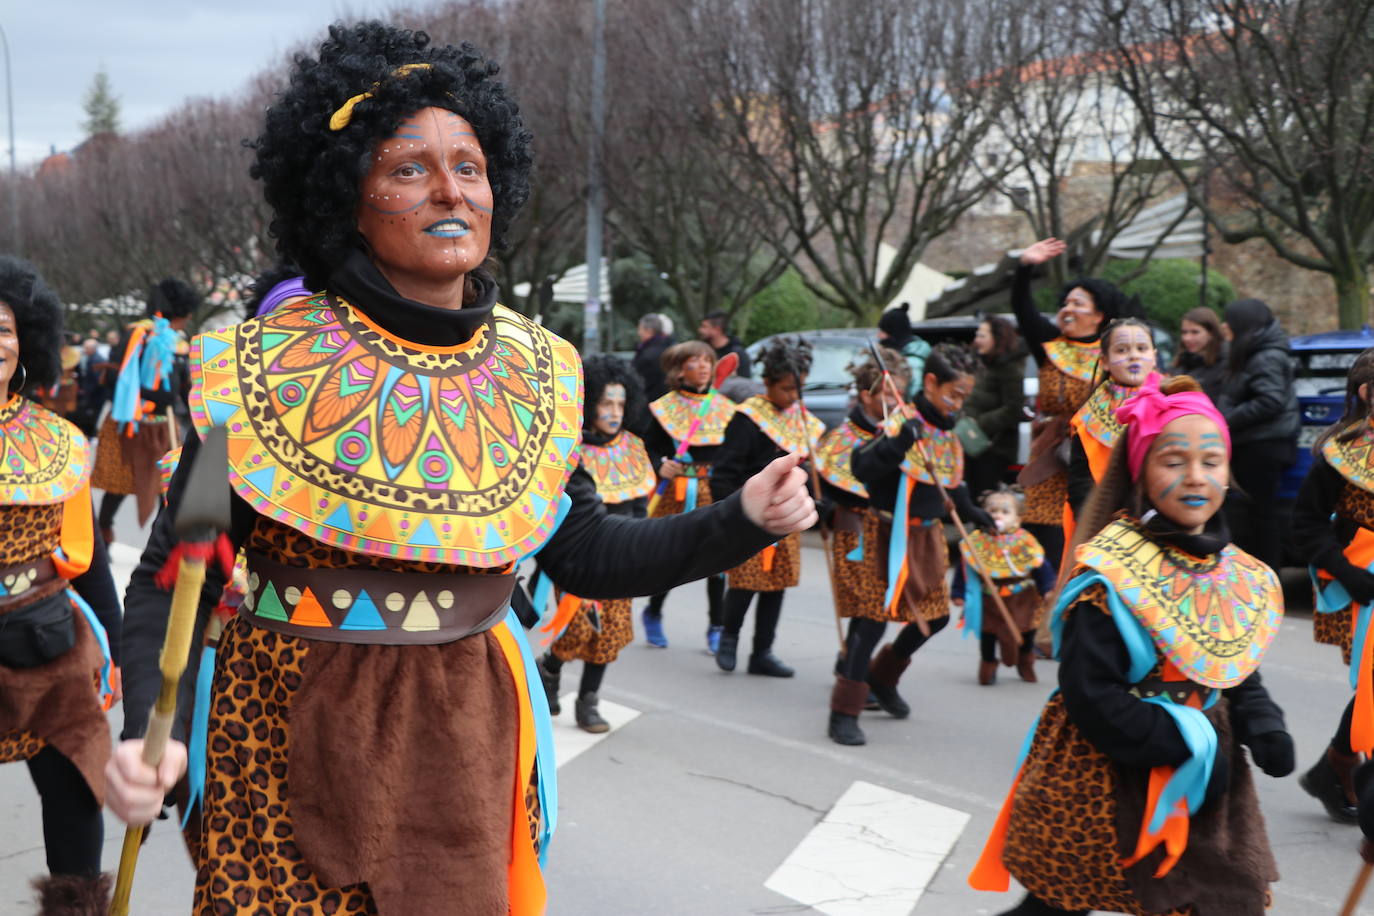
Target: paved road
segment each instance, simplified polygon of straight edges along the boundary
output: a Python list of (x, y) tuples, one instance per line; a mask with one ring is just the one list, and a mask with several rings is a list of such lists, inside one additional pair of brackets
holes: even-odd
[[(721, 674), (703, 651), (704, 588), (694, 584), (671, 595), (667, 608), (668, 651), (634, 643), (608, 672), (602, 694), (617, 728), (596, 742), (560, 723), (560, 824), (548, 871), (551, 914), (754, 914), (803, 913), (938, 916), (998, 913), (1016, 898), (971, 891), (964, 882), (1006, 790), (1019, 744), (1053, 684), (1055, 665), (1042, 662), (1039, 686), (1006, 679), (991, 689), (975, 686), (975, 644), (947, 631), (922, 650), (902, 685), (916, 712), (904, 723), (876, 714), (864, 718), (869, 745), (842, 749), (823, 734), (836, 640), (820, 554), (808, 547), (802, 586), (787, 598), (777, 651), (800, 671), (790, 682)], [(1292, 779), (1259, 777), (1261, 798), (1284, 879), (1275, 889), (1274, 914), (1335, 913), (1358, 865), (1355, 829), (1332, 824)], [(1266, 681), (1288, 714), (1303, 766), (1311, 763), (1348, 695), (1336, 650), (1312, 644), (1308, 619), (1296, 616), (1287, 621), (1265, 667)], [(26, 878), (43, 870), (37, 801), (22, 766), (0, 768), (0, 913), (27, 913)], [(136, 914), (187, 913), (193, 874), (173, 830), (157, 829), (144, 852), (135, 893)], [(106, 865), (115, 867), (122, 832), (111, 823), (106, 842)], [(569, 666), (564, 687), (572, 690), (578, 666)], [(122, 550), (116, 558), (127, 569), (134, 551)], [(121, 519), (120, 537), (135, 534)]]

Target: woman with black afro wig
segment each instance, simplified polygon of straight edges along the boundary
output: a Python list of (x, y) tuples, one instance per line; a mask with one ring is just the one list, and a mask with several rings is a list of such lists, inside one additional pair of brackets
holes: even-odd
[(179, 442), (178, 430), (189, 425), (187, 344), (180, 334), (201, 303), (201, 297), (183, 280), (167, 277), (150, 288), (146, 302), (146, 317), (127, 326), (109, 358), (118, 371), (108, 385), (112, 408), (98, 430), (96, 462), (91, 484), (104, 492), (98, 518), (101, 534), (107, 545), (114, 541), (113, 522), (127, 495), (136, 495), (138, 525), (145, 525), (160, 501), (161, 481), (157, 461)]
[[(517, 563), (537, 551), (540, 570), (565, 591), (597, 602), (648, 594), (721, 571), (816, 518), (794, 459), (777, 462), (744, 486), (741, 496), (681, 518), (642, 520), (609, 515), (576, 451), (583, 420), (581, 367), (574, 347), (498, 302), (496, 285), (483, 266), (528, 194), (530, 137), (493, 64), (470, 45), (432, 46), (427, 35), (372, 23), (332, 26), (317, 55), (299, 55), (255, 145), (254, 175), (262, 180), (282, 261), (297, 265), (316, 296), (193, 341), (191, 403), (194, 427), (127, 596), (125, 738), (142, 735), (158, 684), (157, 657), (171, 600), (155, 574), (177, 554), (173, 521), (210, 429), (225, 430), (233, 504), (230, 546), (244, 549), (250, 589), (219, 641), (217, 670), (198, 688), (211, 698), (193, 714), (192, 823), (200, 824), (194, 913), (347, 914), (542, 913), (546, 897), (539, 862), (547, 853), (556, 814), (546, 698), (519, 619), (509, 610)], [(111, 808), (129, 823), (149, 823), (186, 765), (186, 746), (174, 741), (159, 768), (143, 765), (139, 740), (119, 746), (107, 771)], [(224, 571), (212, 570), (205, 594), (219, 594)]]
[[(801, 403), (801, 393), (812, 363), (811, 345), (800, 337), (775, 337), (762, 353), (764, 393), (741, 401), (728, 425), (712, 469), (713, 493), (719, 497), (730, 496), (746, 479), (781, 455), (794, 454), (808, 459), (825, 428)], [(794, 676), (794, 669), (782, 662), (772, 651), (785, 590), (800, 584), (800, 535), (794, 534), (766, 548), (728, 572), (723, 629), (714, 659), (721, 671), (732, 672), (736, 666), (740, 634), (751, 603), (757, 598), (752, 647), (747, 666), (748, 674), (785, 678)]]
[[(637, 425), (646, 404), (640, 377), (626, 361), (611, 355), (595, 355), (584, 361), (585, 398), (580, 464), (592, 478), (609, 514), (638, 518), (645, 518), (648, 498), (657, 479), (642, 440), (629, 429)], [(577, 726), (591, 733), (605, 733), (611, 726), (600, 714), (598, 693), (606, 667), (633, 638), (630, 599), (588, 602), (566, 593), (560, 598), (552, 632), (560, 629), (557, 640), (538, 662), (552, 716), (560, 714), (559, 684), (563, 663), (579, 658), (584, 664), (574, 711)]]
[(1139, 310), (1138, 301), (1129, 299), (1111, 282), (1098, 278), (1079, 278), (1069, 283), (1059, 292), (1053, 321), (1037, 309), (1031, 294), (1031, 280), (1036, 267), (1063, 254), (1068, 246), (1060, 239), (1048, 238), (1036, 242), (1021, 252), (1013, 278), (1012, 305), (1022, 336), (1039, 369), (1039, 390), (1029, 458), (1018, 479), (1025, 492), (1027, 506), (1024, 525), (1046, 549), (1048, 555), (1057, 559), (1063, 551), (1065, 519), (1068, 513), (1068, 470), (1059, 446), (1069, 437), (1069, 421), (1087, 399), (1093, 387), (1094, 374), (1099, 358), (1101, 333), (1111, 321)]
[(62, 305), (31, 265), (14, 257), (0, 256), (0, 384), (6, 392), (0, 411), (0, 541), (0, 616), (0, 762), (25, 761), (40, 796), (49, 875), (35, 882), (41, 913), (105, 913), (110, 887), (109, 876), (101, 874), (103, 770), (110, 755), (110, 735), (103, 709), (114, 701), (120, 630), (120, 607), (103, 546), (95, 536), (89, 481), (92, 455), (86, 438), (75, 426), (29, 399), (25, 394), (53, 382), (61, 372)]

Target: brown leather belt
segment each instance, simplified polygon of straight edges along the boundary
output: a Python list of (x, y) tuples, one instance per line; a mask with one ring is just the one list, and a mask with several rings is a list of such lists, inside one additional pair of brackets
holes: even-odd
[(67, 581), (59, 576), (51, 557), (47, 555), (26, 563), (0, 568), (0, 614), (8, 613), (63, 590), (68, 585)]
[(492, 628), (506, 616), (516, 580), (513, 572), (494, 574), (390, 572), (378, 570), (288, 567), (250, 551), (246, 557), (250, 585), (238, 613), (256, 626), (289, 635), (322, 641), (387, 645), (431, 645), (448, 643)]
[(1160, 696), (1166, 696), (1176, 704), (1185, 705), (1189, 699), (1196, 698), (1196, 706), (1200, 708), (1205, 704), (1212, 689), (1190, 680), (1166, 681), (1154, 678), (1149, 678), (1132, 686), (1129, 692), (1142, 699), (1147, 699)]

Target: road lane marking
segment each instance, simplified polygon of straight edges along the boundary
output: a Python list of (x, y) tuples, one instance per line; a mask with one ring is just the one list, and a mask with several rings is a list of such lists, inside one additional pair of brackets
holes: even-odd
[(559, 698), (562, 712), (552, 718), (556, 760), (559, 768), (577, 757), (640, 715), (638, 710), (603, 699), (598, 703), (598, 710), (611, 726), (610, 731), (600, 734), (592, 734), (582, 730), (575, 724), (574, 705), (578, 694), (571, 692)]
[(830, 916), (909, 916), (970, 819), (970, 814), (863, 781), (855, 781), (764, 884), (767, 888)]

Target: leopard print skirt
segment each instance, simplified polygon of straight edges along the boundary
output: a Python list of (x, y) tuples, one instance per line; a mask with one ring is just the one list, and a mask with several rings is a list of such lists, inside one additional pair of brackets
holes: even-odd
[(1352, 608), (1328, 613), (1317, 611), (1313, 613), (1313, 632), (1315, 643), (1337, 646), (1341, 649), (1344, 663), (1348, 667), (1352, 661), (1354, 612)]
[(38, 754), (46, 745), (46, 740), (26, 730), (12, 730), (0, 736), (0, 763), (8, 763), (28, 760)]
[[(859, 516), (862, 532), (840, 529), (835, 530), (832, 535), (831, 546), (836, 602), (841, 616), (884, 621), (892, 619), (883, 603), (886, 587), (886, 559), (884, 526), (876, 512), (866, 508)], [(849, 558), (862, 545), (861, 557), (856, 561)], [(836, 511), (849, 512), (846, 508)]]
[[(649, 517), (656, 518), (681, 514), (685, 508), (685, 503), (676, 499), (675, 494), (675, 486), (672, 480), (669, 480), (663, 492), (655, 504)], [(698, 483), (697, 508), (712, 504), (712, 497), (709, 478), (700, 478)]]
[(727, 588), (759, 592), (773, 592), (795, 587), (799, 583), (801, 563), (800, 552), (800, 535), (794, 532), (778, 542), (771, 551), (771, 564), (765, 569), (766, 556), (770, 551), (761, 551), (727, 573)]
[(1061, 471), (1042, 481), (1025, 488), (1026, 511), (1023, 517), (1023, 524), (1032, 524), (1056, 526), (1062, 525), (1064, 509), (1068, 499), (1067, 471)]
[(595, 601), (584, 600), (562, 636), (552, 645), (552, 653), (563, 662), (578, 660), (591, 664), (605, 665), (614, 662), (620, 650), (633, 641), (630, 599)]
[(105, 492), (120, 495), (129, 495), (135, 492), (134, 471), (124, 452), (118, 427), (113, 418), (107, 416), (99, 428), (95, 461), (90, 485)]

